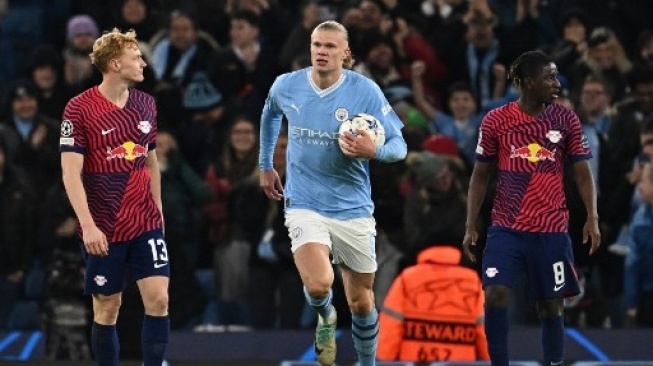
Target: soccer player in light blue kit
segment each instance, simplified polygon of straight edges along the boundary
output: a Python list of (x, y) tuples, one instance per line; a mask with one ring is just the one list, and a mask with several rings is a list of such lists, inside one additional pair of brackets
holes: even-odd
[[(369, 174), (369, 158), (391, 163), (405, 158), (408, 149), (401, 133), (402, 124), (377, 85), (368, 78), (348, 70), (353, 64), (348, 44), (348, 32), (339, 22), (329, 21), (317, 25), (311, 36), (311, 67), (279, 76), (271, 88), (263, 110), (261, 122), (261, 149), (259, 161), (261, 172), (261, 186), (268, 197), (277, 200), (284, 199), (286, 220), (296, 265), (303, 282), (306, 299), (319, 315), (314, 349), (321, 365), (333, 365), (336, 356), (335, 341), (336, 313), (332, 303), (333, 268), (329, 257), (341, 270), (348, 304), (352, 314), (352, 336), (361, 366), (374, 365), (378, 338), (378, 313), (374, 306), (373, 282), (377, 265), (375, 255), (375, 224)], [(379, 147), (365, 131), (359, 130), (359, 138), (348, 132), (339, 136), (339, 124), (359, 113), (366, 113), (375, 116), (385, 128), (386, 143)], [(287, 175), (285, 189), (272, 164), (273, 152), (284, 114), (288, 121)]]

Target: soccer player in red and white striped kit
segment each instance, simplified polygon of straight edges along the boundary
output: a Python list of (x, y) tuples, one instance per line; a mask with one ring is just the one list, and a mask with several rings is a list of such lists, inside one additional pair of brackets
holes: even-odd
[(97, 86), (91, 87), (70, 100), (65, 109), (61, 126), (60, 146), (64, 185), (79, 222), (79, 236), (86, 265), (85, 294), (93, 296), (92, 348), (98, 366), (117, 366), (119, 361), (119, 342), (115, 327), (121, 303), (121, 294), (125, 285), (125, 269), (129, 269), (139, 288), (145, 310), (142, 332), (142, 351), (145, 366), (161, 366), (169, 337), (168, 292), (170, 268), (164, 239), (160, 176), (155, 149), (157, 128), (155, 100), (151, 96), (132, 87), (142, 81), (145, 65), (134, 30), (123, 32), (115, 28), (96, 39), (90, 56), (92, 62), (102, 74), (102, 82)]

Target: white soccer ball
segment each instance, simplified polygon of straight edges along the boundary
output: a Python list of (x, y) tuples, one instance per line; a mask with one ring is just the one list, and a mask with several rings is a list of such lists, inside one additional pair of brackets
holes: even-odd
[[(358, 132), (358, 130), (366, 130), (375, 142), (377, 146), (382, 146), (385, 142), (385, 131), (383, 125), (372, 115), (364, 113), (358, 113), (354, 117), (344, 121), (340, 126), (339, 130), (339, 134), (342, 134), (346, 132), (350, 132), (356, 136), (361, 137)], [(342, 145), (340, 145), (340, 146), (342, 150)]]

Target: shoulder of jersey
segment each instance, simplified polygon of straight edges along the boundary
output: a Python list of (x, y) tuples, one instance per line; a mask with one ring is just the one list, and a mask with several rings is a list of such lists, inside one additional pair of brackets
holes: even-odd
[(367, 76), (358, 72), (351, 70), (345, 70), (347, 79), (347, 82), (351, 83), (357, 87), (368, 88), (362, 90), (366, 93), (376, 93), (378, 92), (383, 93), (383, 90), (380, 85), (375, 82), (374, 80)]
[(145, 92), (141, 90), (134, 88), (130, 88), (130, 92), (133, 92), (134, 94), (137, 98), (141, 98), (146, 101), (154, 103), (154, 97), (148, 93)]
[(557, 103), (551, 103), (553, 104), (549, 107), (562, 111), (564, 111), (565, 114), (573, 112), (573, 110), (569, 108), (564, 106)]
[(306, 77), (306, 73), (308, 72), (309, 68), (303, 68), (301, 69), (285, 73), (279, 76), (280, 79), (291, 78), (299, 78)]
[(578, 118), (575, 114), (574, 110), (571, 109), (562, 105), (555, 103), (553, 103), (547, 107), (550, 108), (551, 113), (552, 113), (559, 116), (565, 120), (570, 121)]
[(489, 117), (494, 117), (498, 114), (504, 113), (508, 110), (510, 109), (510, 103), (509, 103), (502, 105), (491, 110), (487, 112), (486, 116)]
[(81, 107), (93, 100), (94, 98), (92, 94), (92, 88), (83, 91), (77, 95), (71, 98), (68, 103), (69, 106)]

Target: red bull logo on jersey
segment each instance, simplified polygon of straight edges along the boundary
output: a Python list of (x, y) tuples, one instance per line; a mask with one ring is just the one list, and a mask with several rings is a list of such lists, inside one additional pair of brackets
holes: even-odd
[(555, 148), (553, 151), (546, 148), (536, 143), (531, 143), (531, 144), (521, 147), (516, 148), (515, 146), (511, 146), (511, 151), (510, 158), (520, 158), (528, 160), (530, 162), (535, 163), (548, 160), (549, 161), (555, 161)]
[(139, 157), (146, 157), (148, 154), (147, 148), (139, 144), (137, 144), (131, 141), (128, 141), (117, 147), (113, 148), (107, 147), (107, 161), (115, 158), (129, 160), (127, 161), (132, 161)]

